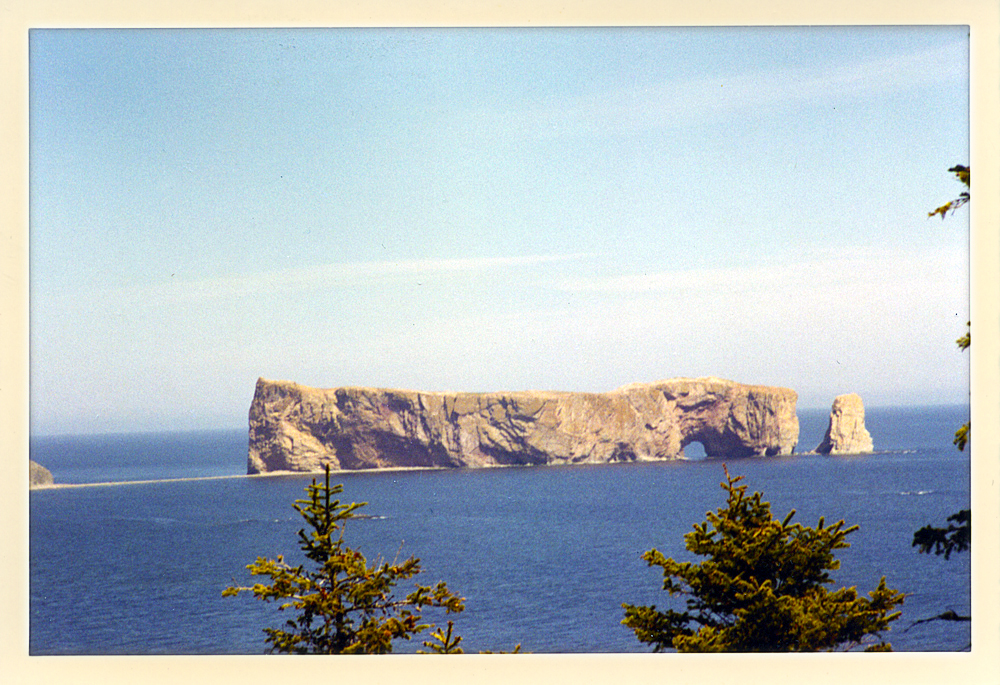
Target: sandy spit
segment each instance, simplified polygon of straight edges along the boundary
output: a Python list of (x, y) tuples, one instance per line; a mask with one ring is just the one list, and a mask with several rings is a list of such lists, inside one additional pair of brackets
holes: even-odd
[[(193, 477), (127, 481), (84, 483), (56, 483), (31, 487), (30, 490), (46, 490), (93, 487), (123, 486), (162, 483), (204, 481), (247, 478), (252, 479), (286, 476), (311, 476), (322, 475), (324, 471), (275, 471), (262, 474), (243, 474), (219, 476)], [(391, 472), (438, 470), (445, 470), (445, 467), (386, 467), (388, 468), (357, 470), (344, 469), (330, 470), (331, 475), (342, 474), (376, 473)]]

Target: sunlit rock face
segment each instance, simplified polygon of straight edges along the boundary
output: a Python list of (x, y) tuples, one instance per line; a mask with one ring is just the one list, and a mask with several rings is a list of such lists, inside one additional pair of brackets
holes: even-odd
[(290, 382), (259, 379), (249, 415), (248, 473), (334, 469), (372, 469), (402, 467), (484, 467), (684, 459), (684, 446), (695, 441), (703, 443), (707, 457), (744, 457), (792, 454), (798, 440), (797, 395), (791, 389), (742, 384), (710, 377), (629, 385), (607, 393), (538, 392), (458, 393), (362, 388), (315, 389)]
[(829, 426), (822, 441), (815, 451), (822, 454), (847, 454), (870, 453), (874, 448), (872, 437), (865, 426), (865, 412), (861, 397), (856, 394), (848, 394), (835, 397), (831, 410)]
[(54, 481), (52, 473), (45, 467), (29, 459), (29, 488), (42, 487), (53, 485)]

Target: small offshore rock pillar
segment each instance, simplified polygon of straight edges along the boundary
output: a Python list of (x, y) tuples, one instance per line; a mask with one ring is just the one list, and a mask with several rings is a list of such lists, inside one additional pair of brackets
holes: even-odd
[(822, 441), (815, 451), (821, 454), (856, 454), (871, 453), (874, 449), (873, 440), (865, 425), (865, 415), (863, 403), (860, 396), (854, 393), (836, 396), (831, 409), (829, 426)]

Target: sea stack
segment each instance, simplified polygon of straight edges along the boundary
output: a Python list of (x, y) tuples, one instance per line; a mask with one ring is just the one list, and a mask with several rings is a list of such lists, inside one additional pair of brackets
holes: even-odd
[(29, 459), (29, 488), (44, 487), (54, 485), (54, 479), (52, 473), (45, 467)]
[(836, 396), (831, 409), (829, 426), (822, 441), (815, 451), (821, 454), (853, 454), (870, 453), (874, 449), (872, 437), (865, 426), (865, 416), (863, 403), (860, 396), (854, 393)]
[(762, 457), (792, 454), (800, 432), (796, 411), (797, 394), (791, 389), (742, 384), (717, 378), (679, 379), (629, 385), (607, 393), (547, 392), (458, 393), (362, 388), (316, 389), (285, 381), (258, 380), (249, 415), (248, 473), (322, 470), (325, 466), (342, 470), (410, 467), (465, 468), (684, 459), (684, 446), (700, 441), (708, 457)]

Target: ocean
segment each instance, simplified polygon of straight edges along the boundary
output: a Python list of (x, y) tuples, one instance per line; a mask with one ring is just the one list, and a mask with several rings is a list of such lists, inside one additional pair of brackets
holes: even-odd
[[(820, 516), (861, 526), (838, 556), (837, 586), (855, 586), (865, 594), (885, 575), (889, 586), (909, 593), (901, 617), (885, 635), (897, 651), (957, 651), (970, 647), (970, 623), (938, 620), (916, 623), (950, 609), (963, 616), (971, 614), (971, 554), (959, 553), (949, 559), (919, 553), (911, 545), (913, 531), (929, 523), (937, 525), (970, 503), (970, 455), (950, 443), (955, 429), (969, 418), (968, 406), (868, 408), (865, 419), (878, 453), (861, 456), (794, 455), (778, 458), (489, 469), (345, 473), (334, 477), (344, 485), (343, 500), (369, 503), (346, 528), (347, 543), (371, 558), (420, 557), (424, 571), (416, 580), (428, 586), (441, 580), (465, 599), (466, 611), (451, 617), (467, 651), (521, 649), (535, 653), (649, 652), (621, 622), (622, 603), (668, 605), (659, 569), (649, 568), (639, 555), (654, 547), (678, 560), (698, 560), (684, 549), (683, 535), (725, 502), (723, 463), (751, 489), (763, 492), (778, 519), (795, 508), (795, 521), (815, 526)], [(30, 654), (35, 655), (86, 654), (260, 654), (267, 651), (262, 627), (281, 625), (289, 617), (248, 595), (223, 599), (225, 586), (252, 582), (245, 566), (261, 556), (298, 559), (297, 534), (303, 523), (291, 506), (313, 477), (305, 474), (246, 478), (247, 431), (31, 437), (31, 457), (51, 470), (57, 483), (133, 483), (33, 490), (30, 494)], [(829, 412), (800, 410), (800, 450), (814, 449), (823, 436)], [(421, 649), (420, 638), (396, 646), (403, 653)], [(448, 619), (430, 614), (440, 626)]]

